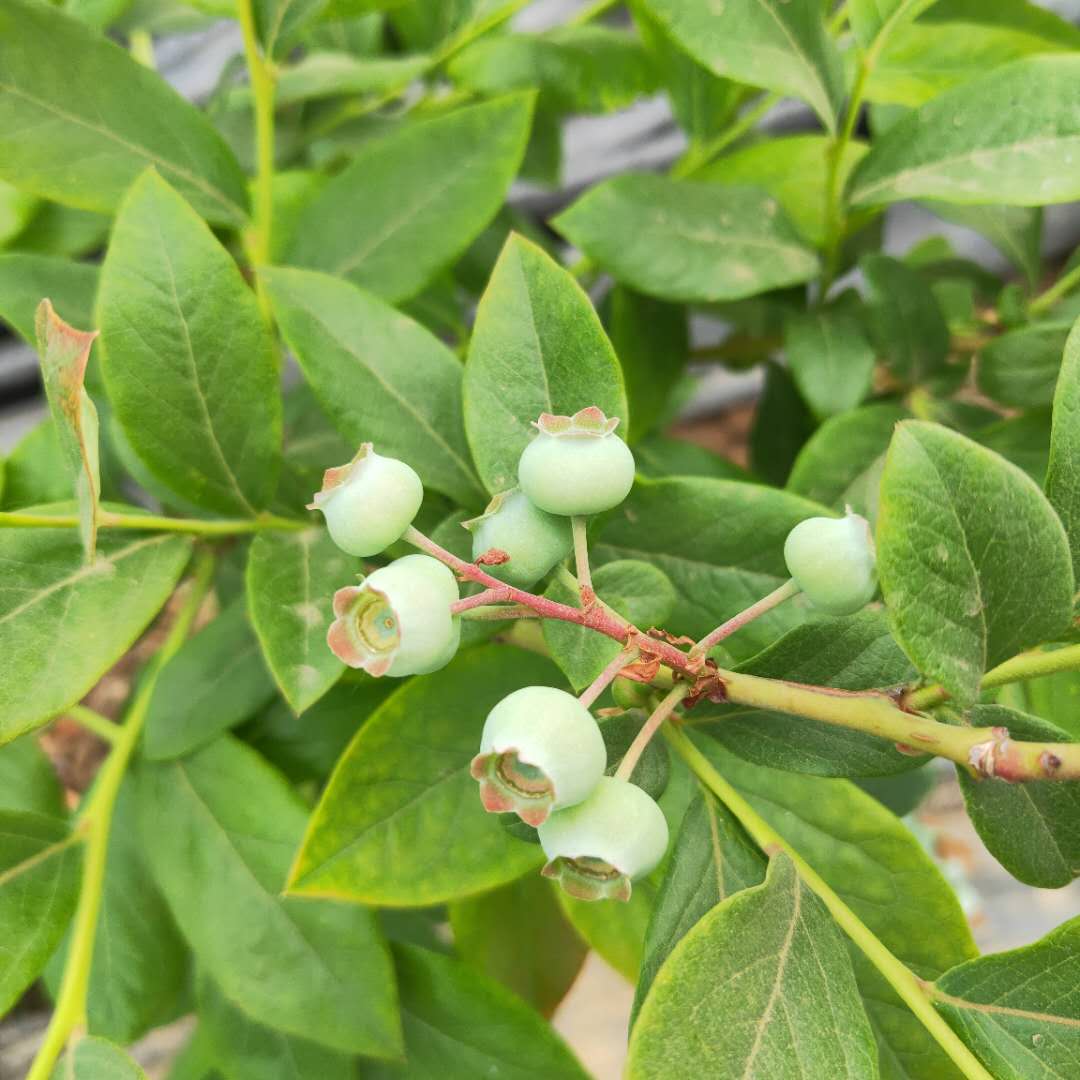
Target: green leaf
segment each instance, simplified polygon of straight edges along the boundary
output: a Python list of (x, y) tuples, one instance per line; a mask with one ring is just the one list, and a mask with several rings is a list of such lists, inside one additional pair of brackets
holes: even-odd
[(436, 273), (459, 256), (497, 212), (525, 152), (533, 100), (532, 95), (514, 95), (455, 110), (441, 117), (408, 125), (380, 139), (365, 144), (347, 168), (330, 181), (299, 218), (289, 263), (343, 276), (393, 302), (416, 294)]
[(1075, 575), (1080, 580), (1080, 332), (1074, 328), (1067, 341), (1054, 399), (1050, 454), (1045, 488), (1047, 496), (1063, 522), (1070, 544)]
[(875, 351), (865, 337), (860, 321), (854, 313), (842, 308), (832, 307), (805, 312), (790, 319), (785, 326), (785, 348), (791, 374), (803, 397), (820, 420), (857, 407), (870, 391), (876, 357)]
[(77, 902), (82, 858), (79, 838), (61, 821), (34, 813), (0, 810), (0, 925), (4, 926), (5, 940), (18, 945), (0, 950), (0, 1016), (6, 1013), (38, 975), (62, 937)]
[(771, 859), (765, 882), (729, 897), (701, 919), (679, 943), (657, 975), (643, 1005), (631, 1039), (627, 1075), (632, 1080), (704, 1074), (720, 1080), (758, 1076), (861, 1078), (878, 1078), (878, 1050), (858, 992), (844, 939), (821, 901), (801, 881), (791, 860), (781, 852)]
[(0, 681), (0, 744), (42, 724), (82, 698), (108, 668), (125, 653), (169, 597), (189, 557), (190, 539), (174, 535), (111, 534), (101, 541), (95, 563), (85, 565), (78, 539), (65, 529), (0, 530), (0, 562), (8, 571), (0, 582), (0, 656), (4, 657), (5, 678)]
[(98, 267), (48, 255), (29, 254), (21, 252), (0, 253), (0, 318), (30, 344), (35, 340), (35, 312), (42, 297), (49, 297), (62, 316), (74, 325), (92, 325), (92, 311), (98, 278)]
[(638, 474), (649, 479), (663, 479), (673, 476), (700, 476), (714, 479), (749, 480), (750, 476), (745, 470), (728, 459), (704, 447), (682, 439), (653, 434), (635, 444), (633, 448)]
[(314, 814), (290, 876), (289, 890), (300, 895), (326, 896), (388, 906), (421, 906), (467, 896), (511, 881), (540, 864), (538, 848), (510, 838), (493, 815), (485, 813), (467, 767), (477, 750), (486, 713), (506, 694), (525, 685), (560, 685), (558, 671), (545, 658), (500, 646), (488, 646), (467, 651), (439, 673), (404, 684), (365, 723), (342, 758)]
[(872, 334), (878, 349), (896, 376), (906, 383), (917, 383), (938, 372), (945, 363), (949, 348), (949, 331), (940, 308), (928, 282), (909, 266), (888, 256), (876, 254), (864, 257), (859, 264), (869, 288), (868, 313)]
[(554, 226), (589, 257), (623, 283), (649, 295), (675, 301), (732, 301), (812, 279), (820, 269), (816, 255), (806, 246), (776, 199), (757, 187), (671, 179), (653, 174), (629, 173), (605, 181), (591, 189), (553, 221)]
[(296, 533), (264, 534), (256, 537), (250, 548), (247, 566), (247, 600), (252, 624), (268, 665), (283, 695), (298, 715), (329, 691), (345, 669), (326, 645), (326, 630), (332, 620), (331, 601), (335, 589), (355, 577), (360, 567), (356, 560), (342, 553), (323, 528)]
[(515, 486), (518, 458), (535, 433), (531, 424), (544, 412), (569, 415), (591, 404), (627, 423), (628, 408), (617, 358), (589, 299), (571, 275), (556, 264), (542, 249), (515, 233), (507, 240), (478, 307), (465, 373), (465, 426), (474, 461), (487, 489), (493, 494)]
[(43, 381), (54, 426), (68, 470), (73, 477), (80, 521), (79, 530), (87, 560), (93, 562), (96, 550), (98, 502), (101, 494), (97, 410), (84, 385), (86, 367), (97, 332), (82, 332), (63, 322), (56, 314), (49, 299), (44, 299), (38, 307), (35, 321), (37, 344)]
[[(708, 740), (699, 739), (697, 745), (799, 854), (816, 870), (885, 946), (922, 978), (933, 979), (948, 968), (977, 955), (971, 933), (955, 895), (912, 833), (888, 809), (846, 780), (811, 777), (749, 765)], [(883, 1074), (893, 1080), (954, 1077), (955, 1072), (943, 1051), (865, 958), (852, 946), (856, 975), (879, 1044)]]
[(504, 1080), (586, 1080), (587, 1075), (557, 1034), (533, 1011), (505, 989), (456, 960), (413, 946), (395, 945), (394, 954), (401, 995), (407, 1064), (401, 1067), (385, 1066), (373, 1074), (379, 1080), (394, 1076), (456, 1080), (473, 1080), (484, 1075)]
[(984, 670), (1029, 647), (1054, 637), (1069, 624), (1073, 586), (1067, 540), (1058, 517), (1033, 481), (1017, 467), (955, 432), (926, 422), (906, 421), (898, 426), (889, 450), (882, 479), (877, 536), (879, 573), (895, 636), (921, 673), (939, 682), (962, 703), (975, 699)]
[(914, 19), (924, 10), (933, 4), (936, 0), (851, 0), (849, 7), (849, 20), (857, 42), (864, 50), (874, 42), (884, 30), (890, 33), (905, 20)]
[[(916, 768), (927, 760), (902, 754), (890, 743), (871, 734), (844, 729), (810, 719), (736, 706), (722, 706), (704, 711), (705, 706), (694, 713), (696, 723), (716, 712), (717, 721), (704, 730), (743, 759), (775, 768), (826, 776), (883, 776)], [(807, 623), (795, 628), (738, 668), (742, 672), (758, 676), (849, 690), (864, 690), (895, 687), (910, 682), (916, 672), (890, 634), (887, 618), (881, 610), (868, 609), (853, 616)]]
[(656, 898), (645, 939), (643, 958), (635, 995), (633, 1018), (637, 1015), (658, 971), (676, 946), (707, 913), (734, 894), (758, 884), (764, 879), (767, 861), (729, 812), (705, 788), (699, 788), (686, 812), (674, 842), (666, 872)]
[(359, 95), (392, 88), (423, 74), (432, 64), (429, 56), (356, 57), (346, 53), (330, 52), (314, 52), (306, 55), (296, 63), (279, 69), (275, 100), (277, 107), (342, 95)]
[(154, 166), (204, 215), (217, 224), (240, 225), (247, 217), (246, 181), (236, 160), (208, 120), (155, 73), (136, 61), (127, 51), (52, 6), (24, 0), (3, 0), (0, 9), (0, 174), (22, 188), (86, 210), (114, 212), (128, 186), (149, 166)]
[(745, 83), (800, 98), (810, 104), (830, 131), (834, 130), (844, 90), (840, 59), (824, 27), (822, 5), (814, 0), (757, 0), (751, 5), (704, 5), (693, 0), (644, 0), (649, 11), (688, 52), (715, 73)]
[(672, 392), (680, 380), (689, 355), (687, 311), (682, 307), (655, 300), (617, 285), (609, 296), (608, 325), (611, 341), (620, 361), (632, 420), (628, 432), (622, 433), (632, 444), (660, 423), (665, 415)]
[(266, 668), (260, 645), (250, 626), (244, 598), (238, 598), (179, 649), (161, 672), (152, 695), (145, 722), (143, 751), (150, 760), (162, 760), (185, 756), (255, 714), (274, 696), (274, 684)]
[(60, 783), (50, 760), (42, 750), (33, 736), (25, 736), (0, 747), (0, 811), (28, 811), (47, 816), (62, 818), (66, 815)]
[(324, 471), (334, 463), (342, 464), (350, 460), (357, 449), (342, 436), (332, 424), (308, 386), (301, 381), (283, 396), (283, 459), (277, 499), (285, 505), (295, 507), (304, 506), (321, 487)]
[(267, 57), (274, 59), (286, 56), (307, 23), (327, 6), (327, 0), (254, 0), (252, 7), (257, 36)]
[(138, 179), (121, 206), (101, 274), (97, 312), (104, 350), (104, 373), (112, 409), (135, 452), (159, 481), (196, 505), (225, 514), (253, 515), (264, 507), (274, 492), (280, 457), (281, 418), (277, 368), (267, 327), (235, 262), (189, 205), (153, 171)]
[(630, 900), (625, 903), (600, 903), (575, 899), (560, 889), (557, 894), (565, 914), (580, 936), (615, 970), (633, 983), (637, 980), (643, 959), (645, 934), (651, 918), (656, 892), (655, 885), (647, 878), (634, 883)]
[[(765, 191), (776, 200), (805, 241), (816, 248), (822, 248), (826, 239), (826, 196), (828, 155), (831, 141), (826, 135), (805, 134), (772, 138), (740, 147), (694, 173), (696, 180), (729, 184), (751, 185)], [(838, 183), (843, 184), (868, 149), (867, 144), (849, 140), (845, 145), (838, 171)]]
[(514, 992), (545, 1016), (550, 1017), (575, 980), (586, 957), (587, 948), (565, 918), (550, 882), (533, 871), (513, 882), (479, 896), (452, 904), (449, 913), (457, 952), (470, 965)]
[(936, 1007), (994, 1075), (1002, 1080), (1064, 1080), (1076, 1074), (1080, 1053), (1080, 919), (1072, 919), (1032, 945), (976, 959), (948, 971), (933, 988)]
[(198, 981), (199, 1036), (206, 1039), (214, 1064), (231, 1080), (354, 1080), (356, 1075), (355, 1062), (348, 1056), (311, 1041), (268, 1027), (253, 1020), (238, 1006), (229, 1001), (212, 979), (204, 975)]
[[(675, 588), (662, 571), (650, 563), (631, 559), (611, 562), (597, 568), (593, 576), (594, 589), (603, 602), (643, 630), (664, 625), (674, 609), (677, 599)], [(580, 691), (590, 684), (620, 652), (621, 644), (579, 625), (547, 619), (543, 624), (544, 640), (552, 658), (561, 668), (576, 691)], [(572, 606), (579, 604), (578, 591), (562, 579), (554, 579), (546, 591), (547, 597)]]
[[(599, 564), (617, 559), (641, 559), (661, 568), (679, 592), (677, 604), (667, 629), (697, 639), (776, 588), (789, 577), (781, 551), (788, 532), (802, 519), (824, 512), (820, 506), (785, 492), (744, 482), (695, 478), (676, 478), (660, 481), (638, 481), (628, 500), (598, 528), (593, 552)], [(751, 655), (805, 618), (805, 602), (795, 599), (756, 620), (724, 644), (743, 658)]]
[[(380, 452), (402, 458), (416, 469), (425, 484), (470, 506), (482, 501), (482, 493), (469, 460), (461, 420), (461, 366), (451, 351), (431, 333), (372, 294), (324, 274), (288, 269), (271, 269), (262, 275), (286, 340), (297, 357), (312, 389), (340, 431), (355, 445), (371, 440)], [(326, 460), (325, 466), (342, 463)]]
[(1018, 328), (996, 337), (980, 350), (976, 367), (978, 388), (991, 399), (1005, 405), (1019, 407), (1046, 406), (1053, 401), (1064, 349), (1071, 325), (1067, 322), (1050, 322)]
[(119, 1047), (104, 1039), (92, 1036), (81, 1038), (71, 1046), (57, 1064), (52, 1074), (52, 1080), (148, 1080), (142, 1068)]
[(32, 506), (43, 503), (66, 503), (73, 498), (73, 484), (65, 463), (59, 437), (52, 419), (47, 417), (23, 435), (5, 462), (4, 481), (0, 506), (6, 510)]
[(230, 999), (244, 1002), (244, 1010), (254, 1021), (343, 1051), (379, 1057), (396, 1057), (401, 1047), (390, 958), (372, 912), (356, 906), (282, 897), (289, 861), (303, 831), (308, 809), (281, 777), (251, 750), (225, 736), (188, 757), (164, 763), (142, 763), (136, 773), (140, 832), (153, 873), (197, 959)]
[(757, 405), (749, 438), (750, 462), (754, 473), (766, 482), (779, 487), (784, 485), (802, 447), (814, 431), (815, 420), (806, 402), (799, 392), (789, 370), (774, 360), (767, 360), (764, 366), (764, 385)]
[(1046, 205), (1080, 198), (1080, 177), (1071, 165), (1080, 126), (1073, 93), (1080, 71), (1080, 55), (1052, 55), (1024, 59), (996, 69), (946, 92), (901, 119), (876, 141), (851, 178), (850, 199), (856, 205), (872, 205), (914, 198), (935, 198), (956, 203), (995, 202), (1020, 205)]
[[(1024, 783), (1010, 783), (996, 779), (974, 780), (966, 769), (957, 766), (957, 770), (969, 817), (990, 853), (1018, 880), (1038, 888), (1062, 888), (1080, 874), (1080, 783), (1035, 781)], [(1012, 738), (1031, 741), (1072, 742), (1072, 735), (1044, 719), (997, 705), (976, 705), (965, 718), (971, 725), (1007, 728)]]
[(1041, 252), (1043, 215), (1041, 209), (1000, 205), (959, 205), (928, 200), (923, 204), (940, 218), (973, 230), (981, 234), (1026, 277), (1029, 284), (1034, 288), (1042, 272)]

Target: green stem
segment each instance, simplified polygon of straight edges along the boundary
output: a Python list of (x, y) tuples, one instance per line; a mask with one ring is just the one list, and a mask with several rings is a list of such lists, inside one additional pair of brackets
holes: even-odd
[(1028, 307), (1029, 314), (1034, 316), (1040, 314), (1052, 306), (1066, 294), (1080, 283), (1080, 263), (1076, 267), (1059, 277), (1055, 283), (1031, 301)]
[[(982, 689), (990, 689), (1007, 684), (1062, 672), (1080, 670), (1080, 643), (1059, 649), (1025, 653), (1012, 657), (985, 674), (981, 683)], [(940, 704), (950, 698), (948, 693), (942, 686), (936, 685), (913, 692), (906, 700), (910, 708), (921, 710)]]
[(212, 556), (204, 552), (198, 556), (188, 594), (160, 650), (154, 657), (129, 707), (125, 721), (81, 811), (78, 828), (86, 837), (86, 848), (80, 893), (72, 929), (71, 942), (54, 1011), (44, 1038), (26, 1080), (48, 1080), (72, 1032), (85, 1025), (87, 992), (104, 884), (112, 816), (119, 790), (140, 735), (158, 675), (186, 638), (196, 614), (212, 582), (214, 564)]
[(695, 644), (688, 653), (690, 657), (705, 655), (719, 643), (744, 626), (800, 592), (800, 588), (793, 578), (789, 580), (751, 606), (724, 622)]
[(990, 1074), (934, 1007), (927, 986), (886, 947), (827, 883), (715, 768), (686, 735), (669, 726), (664, 730), (668, 741), (695, 774), (721, 801), (765, 852), (782, 850), (791, 858), (804, 882), (821, 900), (839, 925), (905, 1003), (968, 1080), (994, 1080)]
[(595, 598), (595, 592), (592, 585), (587, 540), (587, 518), (580, 516), (573, 516), (571, 522), (575, 560), (576, 574), (583, 606), (588, 606)]
[(581, 26), (586, 24), (602, 15), (619, 4), (622, 0), (594, 0), (594, 2), (585, 6), (577, 11), (572, 17), (568, 19), (565, 25), (572, 27)]
[(747, 110), (723, 131), (702, 146), (689, 151), (671, 167), (670, 176), (677, 178), (688, 178), (705, 167), (728, 147), (754, 128), (757, 124), (781, 99), (781, 94), (770, 93), (764, 96), (752, 107)]
[[(301, 531), (312, 527), (310, 523), (266, 514), (250, 519), (232, 519), (212, 520), (173, 518), (158, 515), (124, 514), (103, 511), (99, 513), (98, 528), (127, 530), (172, 532), (211, 537), (274, 531)], [(60, 515), (12, 512), (1, 512), (0, 517), (0, 528), (79, 528), (79, 518), (75, 515)]]
[(122, 730), (116, 723), (94, 710), (82, 705), (77, 704), (70, 707), (63, 715), (67, 715), (84, 728), (110, 744), (116, 744), (120, 738)]
[(614, 774), (615, 778), (629, 781), (642, 755), (656, 733), (693, 688), (690, 684), (684, 682), (675, 685), (660, 702), (637, 734), (621, 760)]

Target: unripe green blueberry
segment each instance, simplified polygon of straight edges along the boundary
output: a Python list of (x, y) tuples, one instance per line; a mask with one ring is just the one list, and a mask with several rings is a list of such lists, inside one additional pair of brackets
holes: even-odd
[(322, 489), (314, 495), (308, 509), (319, 509), (324, 515), (330, 536), (342, 550), (354, 556), (367, 557), (380, 553), (400, 538), (416, 516), (423, 498), (423, 486), (417, 473), (404, 462), (375, 453), (371, 443), (364, 443), (352, 461), (345, 465), (325, 470)]
[(487, 565), (488, 572), (500, 580), (520, 588), (529, 588), (572, 552), (573, 542), (570, 526), (565, 518), (556, 516), (539, 509), (520, 491), (515, 489), (495, 496), (483, 515), (462, 523), (472, 534), (472, 552), (474, 560), (494, 548), (510, 556), (507, 562)]
[(616, 704), (623, 709), (643, 708), (649, 704), (653, 691), (649, 685), (620, 675), (615, 679), (612, 685), (612, 695)]
[(785, 560), (791, 576), (815, 606), (831, 614), (844, 615), (856, 612), (872, 599), (877, 589), (875, 548), (868, 522), (862, 517), (849, 511), (843, 518), (813, 517), (800, 523), (788, 534), (784, 549)]
[(595, 719), (576, 697), (562, 690), (540, 685), (519, 689), (501, 700), (489, 713), (482, 733), (480, 751), (472, 761), (471, 774), (479, 782), (482, 802), (489, 812), (515, 812), (527, 824), (537, 826), (548, 818), (550, 811), (576, 804), (588, 796), (604, 773), (607, 759), (604, 741)]
[(629, 900), (631, 893), (631, 882), (650, 873), (661, 861), (667, 849), (669, 834), (666, 819), (658, 804), (642, 789), (625, 780), (604, 776), (586, 800), (572, 807), (555, 812), (538, 829), (541, 845), (549, 861), (543, 870), (544, 875), (557, 879), (567, 892), (580, 899), (591, 900), (607, 898)]
[(614, 432), (619, 422), (618, 418), (608, 419), (600, 409), (591, 407), (580, 411), (572, 417), (543, 414), (536, 423), (538, 433), (522, 454), (518, 468), (518, 478), (522, 491), (540, 509), (560, 516), (586, 516), (614, 508), (625, 499), (633, 485), (635, 465), (631, 450)]
[(450, 569), (430, 556), (417, 554), (403, 557), (365, 577), (359, 585), (337, 590), (332, 604), (336, 618), (328, 630), (327, 641), (332, 651), (349, 666), (363, 669), (373, 676), (389, 675), (397, 677), (429, 673), (447, 665), (456, 652), (460, 638), (460, 620), (451, 614), (451, 605), (460, 597), (457, 582)]

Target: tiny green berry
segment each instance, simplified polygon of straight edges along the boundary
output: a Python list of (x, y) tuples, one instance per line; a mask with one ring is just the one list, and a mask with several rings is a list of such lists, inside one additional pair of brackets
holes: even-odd
[(595, 719), (575, 696), (553, 687), (533, 686), (517, 690), (501, 700), (489, 713), (482, 733), (480, 751), (471, 763), (471, 775), (479, 782), (482, 803), (489, 812), (501, 813), (512, 811), (529, 825), (537, 826), (547, 819), (550, 812), (585, 800), (603, 775), (607, 761), (604, 741)]
[(423, 498), (422, 482), (414, 470), (404, 462), (377, 454), (370, 443), (364, 443), (349, 464), (325, 470), (322, 489), (314, 495), (308, 509), (320, 510), (324, 515), (330, 536), (343, 551), (355, 556), (366, 557), (378, 554), (399, 539), (415, 518)]
[(844, 615), (856, 612), (872, 599), (877, 589), (875, 548), (868, 522), (862, 517), (849, 511), (843, 518), (814, 517), (799, 523), (788, 535), (784, 549), (785, 560), (789, 571), (796, 583), (816, 607), (831, 614)]
[(572, 417), (543, 414), (535, 424), (539, 432), (522, 454), (518, 468), (518, 478), (522, 491), (537, 507), (549, 513), (564, 516), (584, 516), (599, 513), (617, 506), (626, 498), (633, 484), (635, 467), (633, 455), (624, 441), (615, 434), (619, 418), (608, 418), (598, 407), (582, 409)]
[(568, 556), (574, 547), (569, 521), (539, 509), (520, 491), (515, 489), (495, 496), (483, 515), (462, 523), (472, 534), (472, 552), (474, 560), (493, 548), (510, 556), (507, 562), (487, 566), (488, 572), (500, 580), (520, 588), (528, 588), (545, 576), (552, 568)]
[(375, 676), (405, 676), (430, 673), (444, 667), (456, 653), (460, 638), (460, 620), (451, 614), (451, 606), (459, 597), (458, 585), (450, 569), (430, 556), (417, 554), (401, 558), (365, 577), (360, 585), (339, 589), (332, 600), (335, 617), (326, 637), (331, 650), (350, 667), (360, 668)]
[(630, 900), (632, 881), (648, 874), (659, 864), (667, 849), (669, 837), (667, 822), (658, 804), (641, 788), (625, 780), (604, 776), (586, 800), (572, 807), (554, 812), (538, 829), (541, 845), (549, 861), (543, 869), (544, 875), (555, 878), (570, 895), (586, 900), (607, 899)]

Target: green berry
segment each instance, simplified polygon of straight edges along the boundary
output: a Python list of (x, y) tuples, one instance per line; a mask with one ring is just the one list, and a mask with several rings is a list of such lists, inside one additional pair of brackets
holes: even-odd
[(666, 852), (669, 836), (667, 822), (658, 804), (642, 789), (624, 780), (604, 776), (585, 802), (552, 814), (538, 829), (541, 845), (549, 860), (542, 873), (556, 879), (569, 894), (584, 900), (608, 898), (628, 900), (631, 894), (631, 882), (651, 872), (659, 863)]
[(363, 669), (373, 676), (389, 675), (396, 677), (430, 673), (446, 665), (456, 653), (460, 638), (460, 620), (450, 612), (451, 606), (459, 597), (458, 583), (448, 568), (430, 556), (417, 554), (403, 557), (367, 576), (360, 584), (336, 591), (333, 602), (335, 618), (326, 635), (331, 650), (349, 666)]
[(495, 496), (483, 515), (462, 523), (472, 534), (472, 552), (474, 560), (494, 548), (510, 556), (507, 562), (487, 565), (488, 572), (500, 580), (520, 588), (529, 588), (572, 552), (573, 545), (572, 532), (566, 519), (539, 510), (521, 491), (513, 490)]
[(604, 741), (595, 719), (576, 697), (559, 689), (533, 685), (516, 691), (501, 700), (489, 713), (482, 733), (480, 751), (472, 761), (471, 774), (479, 782), (482, 802), (489, 812), (515, 812), (527, 824), (536, 826), (547, 819), (550, 812), (579, 802), (587, 797), (603, 775), (607, 761)]
[(572, 417), (543, 414), (536, 423), (538, 434), (526, 448), (519, 461), (518, 477), (521, 488), (532, 503), (548, 513), (564, 516), (586, 516), (614, 508), (625, 499), (633, 485), (635, 465), (630, 448), (614, 433), (619, 418), (608, 419), (600, 409), (591, 407), (580, 411)]
[(784, 549), (785, 560), (791, 576), (815, 606), (830, 614), (843, 615), (856, 612), (874, 597), (877, 587), (875, 567), (876, 559), (873, 539), (866, 519), (849, 511), (843, 518), (814, 517), (801, 522), (788, 535)]
[(404, 462), (375, 453), (371, 443), (364, 443), (351, 463), (326, 470), (321, 491), (315, 494), (307, 509), (319, 509), (324, 515), (330, 536), (343, 551), (355, 556), (366, 557), (378, 554), (399, 539), (415, 518), (423, 498), (423, 486), (417, 473)]

